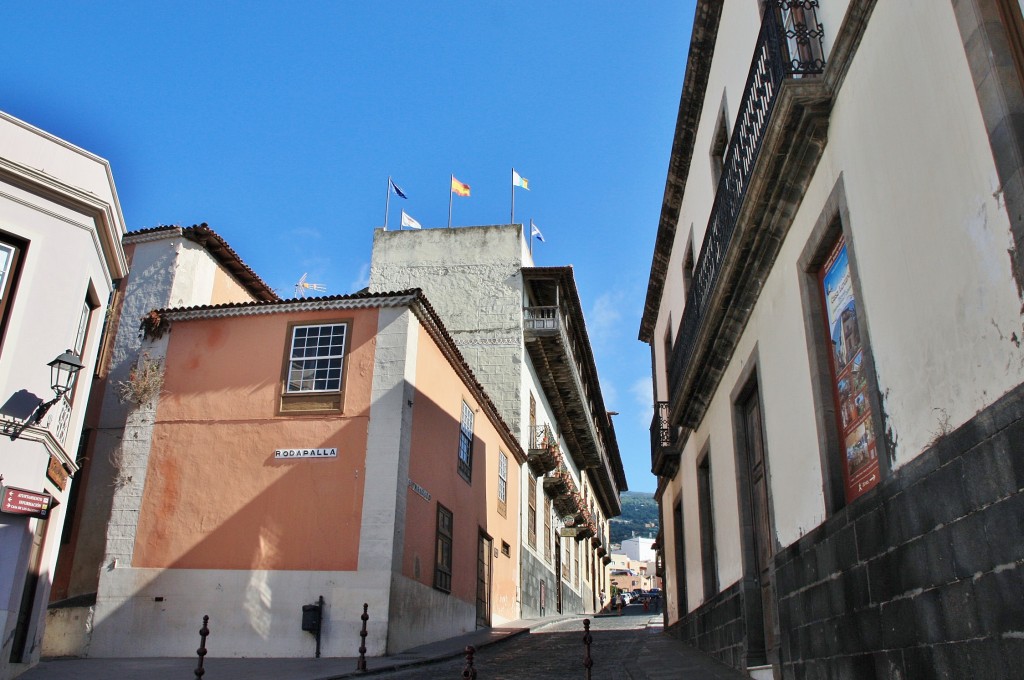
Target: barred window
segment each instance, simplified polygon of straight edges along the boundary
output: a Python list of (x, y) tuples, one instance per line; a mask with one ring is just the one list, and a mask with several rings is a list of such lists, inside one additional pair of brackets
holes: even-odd
[(471, 482), (472, 470), (472, 454), (474, 419), (474, 414), (472, 408), (463, 400), (460, 429), (458, 455), (458, 469), (459, 473), (467, 482)]
[(436, 545), (436, 551), (434, 581), (434, 587), (445, 592), (451, 592), (452, 572), (452, 554), (453, 516), (452, 512), (438, 503), (437, 514)]
[(294, 326), (292, 334), (287, 389), (287, 393), (340, 391), (342, 382), (342, 369), (347, 328), (347, 324), (332, 324), (328, 325)]

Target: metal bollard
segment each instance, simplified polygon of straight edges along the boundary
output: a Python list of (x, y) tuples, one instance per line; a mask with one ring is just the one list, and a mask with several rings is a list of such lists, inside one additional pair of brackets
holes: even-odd
[(585, 648), (583, 665), (585, 669), (585, 676), (586, 680), (591, 680), (591, 670), (593, 665), (593, 661), (591, 657), (591, 650), (592, 636), (590, 632), (590, 619), (584, 619), (583, 623), (584, 625), (585, 633), (583, 637)]
[(466, 664), (461, 676), (465, 680), (476, 680), (477, 676), (477, 672), (474, 666), (474, 661), (475, 647), (471, 645), (465, 648), (466, 658)]
[(209, 615), (203, 615), (203, 624), (200, 630), (201, 642), (200, 646), (197, 650), (198, 660), (198, 665), (194, 672), (195, 678), (201, 678), (205, 673), (205, 669), (203, 668), (204, 658), (207, 653), (206, 644), (206, 640), (209, 634), (208, 623), (209, 619)]
[(367, 671), (366, 656), (365, 658), (366, 648), (365, 643), (367, 635), (368, 608), (368, 604), (364, 603), (363, 608), (363, 612), (361, 616), (362, 626), (360, 633), (361, 641), (359, 649), (359, 657), (357, 661), (357, 671)]

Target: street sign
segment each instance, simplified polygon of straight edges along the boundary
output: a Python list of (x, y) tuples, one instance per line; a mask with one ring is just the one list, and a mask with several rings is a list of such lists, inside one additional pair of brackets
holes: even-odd
[(2, 499), (0, 499), (0, 512), (32, 517), (40, 519), (47, 519), (50, 511), (55, 505), (53, 497), (45, 492), (41, 493), (15, 487), (7, 486), (2, 489)]

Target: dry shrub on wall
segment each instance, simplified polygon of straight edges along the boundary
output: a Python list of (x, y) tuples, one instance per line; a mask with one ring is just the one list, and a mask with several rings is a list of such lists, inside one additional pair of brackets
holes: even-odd
[(148, 403), (161, 392), (164, 382), (164, 373), (162, 361), (153, 359), (148, 352), (144, 352), (135, 367), (131, 369), (128, 379), (117, 383), (118, 394), (122, 402), (131, 402), (139, 405)]

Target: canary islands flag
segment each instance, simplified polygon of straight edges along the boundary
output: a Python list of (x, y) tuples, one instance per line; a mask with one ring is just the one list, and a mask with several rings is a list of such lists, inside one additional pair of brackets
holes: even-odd
[(512, 181), (513, 187), (520, 187), (529, 190), (529, 186), (528, 185), (529, 181), (513, 169), (512, 172)]

